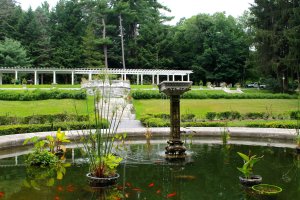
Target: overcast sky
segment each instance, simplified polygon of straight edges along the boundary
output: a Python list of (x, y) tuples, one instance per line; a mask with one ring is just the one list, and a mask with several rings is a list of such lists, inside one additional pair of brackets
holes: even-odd
[[(205, 13), (212, 14), (216, 12), (221, 12), (225, 11), (227, 15), (231, 15), (235, 17), (242, 15), (242, 13), (250, 7), (250, 4), (254, 2), (254, 0), (157, 0), (170, 8), (172, 12), (167, 16), (175, 16), (172, 25), (179, 21), (179, 19), (183, 17), (188, 18), (194, 15), (201, 13)], [(23, 9), (27, 10), (30, 5), (34, 9), (46, 0), (17, 0), (21, 5)], [(58, 0), (47, 0), (50, 6), (55, 6)]]

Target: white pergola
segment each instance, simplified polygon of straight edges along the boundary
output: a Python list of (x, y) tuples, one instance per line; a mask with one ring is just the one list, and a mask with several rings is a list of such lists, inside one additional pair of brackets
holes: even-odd
[(76, 74), (83, 75), (88, 75), (88, 79), (92, 81), (92, 75), (105, 74), (110, 74), (121, 75), (123, 80), (127, 80), (127, 75), (137, 75), (137, 84), (143, 85), (144, 76), (152, 76), (152, 84), (155, 84), (155, 77), (156, 79), (156, 84), (158, 84), (162, 81), (164, 81), (159, 78), (162, 76), (166, 76), (166, 81), (175, 81), (175, 76), (180, 76), (182, 81), (190, 81), (190, 74), (193, 73), (191, 70), (175, 70), (153, 69), (120, 69), (112, 68), (104, 69), (106, 68), (97, 69), (79, 68), (75, 69), (59, 68), (34, 68), (16, 67), (14, 68), (0, 67), (0, 85), (2, 85), (2, 80), (3, 74), (7, 73), (11, 73), (15, 74), (15, 78), (17, 81), (19, 73), (34, 73), (34, 83), (35, 85), (39, 84), (38, 75), (41, 74), (53, 74), (53, 84), (56, 84), (56, 74), (71, 74), (71, 84), (74, 85), (74, 77)]

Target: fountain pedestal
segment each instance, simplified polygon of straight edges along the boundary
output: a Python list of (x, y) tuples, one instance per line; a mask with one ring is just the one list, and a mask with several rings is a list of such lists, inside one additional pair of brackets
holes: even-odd
[(180, 95), (181, 95), (185, 92), (190, 90), (192, 83), (193, 82), (187, 81), (182, 82), (176, 81), (165, 81), (159, 84), (159, 91), (164, 93), (168, 96), (170, 97), (170, 122), (171, 120), (170, 136), (166, 150), (165, 154), (172, 157), (172, 156), (177, 158), (181, 156), (185, 156), (185, 153), (186, 149), (183, 144), (181, 140), (180, 129)]

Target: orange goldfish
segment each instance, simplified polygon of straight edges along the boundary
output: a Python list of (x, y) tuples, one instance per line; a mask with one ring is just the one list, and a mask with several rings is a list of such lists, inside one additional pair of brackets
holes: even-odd
[(175, 192), (168, 194), (166, 198), (170, 198), (176, 196), (176, 192)]

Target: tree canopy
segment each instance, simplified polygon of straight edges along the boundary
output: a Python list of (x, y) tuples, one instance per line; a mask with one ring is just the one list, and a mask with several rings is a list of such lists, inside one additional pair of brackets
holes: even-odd
[[(288, 87), (293, 83), (299, 80), (300, 12), (298, 0), (256, 0), (249, 11), (237, 19), (224, 13), (206, 14), (199, 14), (188, 19), (182, 19), (177, 25), (173, 26), (166, 24), (172, 18), (162, 14), (161, 10), (170, 11), (167, 7), (155, 0), (60, 0), (54, 8), (50, 9), (49, 5), (46, 1), (36, 9), (24, 11), (18, 6), (14, 0), (0, 0), (0, 41), (4, 41), (10, 38), (20, 42), (26, 51), (32, 63), (32, 67), (54, 67), (61, 68), (102, 67), (123, 68), (122, 54), (124, 53), (126, 67), (131, 69), (138, 68), (182, 69), (193, 70), (192, 80), (196, 82), (202, 81), (235, 83), (243, 83), (247, 80), (259, 81), (267, 77), (277, 82), (279, 87), (282, 76), (286, 77), (284, 87)], [(123, 53), (121, 42), (121, 32), (123, 37)]]

